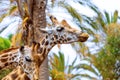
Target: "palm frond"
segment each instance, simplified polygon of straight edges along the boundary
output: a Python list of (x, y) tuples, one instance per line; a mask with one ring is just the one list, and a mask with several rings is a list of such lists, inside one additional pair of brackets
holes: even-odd
[(77, 59), (77, 56), (73, 61), (71, 65), (69, 65), (68, 72), (67, 71), (68, 74), (72, 73), (73, 69), (74, 71), (74, 66)]
[(53, 68), (59, 71), (64, 72), (65, 63), (64, 59), (64, 55), (60, 52), (59, 51), (59, 56), (54, 53), (53, 56), (54, 56), (52, 60), (51, 58), (52, 69)]
[(81, 23), (82, 22), (82, 18), (80, 14), (80, 13), (77, 12), (73, 7), (68, 4), (62, 6), (69, 12), (71, 16), (74, 16), (72, 17), (76, 19)]
[(114, 13), (112, 20), (113, 23), (116, 23), (118, 19), (118, 12), (117, 9)]
[(17, 6), (15, 5), (13, 6), (9, 9), (8, 15), (9, 14), (10, 15), (14, 13), (15, 13), (16, 9), (17, 11)]
[(1, 15), (0, 18), (0, 22), (2, 22), (2, 21), (7, 15), (7, 13), (5, 13)]
[(91, 80), (98, 80), (96, 78), (91, 76), (87, 74), (81, 74), (82, 77), (87, 78)]
[(105, 23), (108, 24), (106, 23), (110, 24), (111, 22), (110, 16), (108, 12), (104, 11), (107, 22)]
[(64, 73), (65, 68), (64, 70), (65, 62), (64, 58), (65, 58), (63, 54), (60, 52), (59, 53), (59, 58), (60, 56), (59, 60), (61, 68), (61, 72), (62, 70)]
[(79, 64), (76, 66), (74, 67), (78, 69), (81, 68), (85, 70), (87, 70), (93, 73), (98, 76), (99, 75), (97, 71), (96, 73), (96, 71), (91, 65), (85, 64)]
[(82, 15), (83, 20), (89, 25), (91, 25), (89, 26), (96, 30), (100, 30), (99, 29), (97, 21), (96, 23), (94, 19), (85, 15)]
[(91, 3), (91, 4), (87, 6), (92, 10), (93, 10), (98, 16), (101, 12), (98, 7)]

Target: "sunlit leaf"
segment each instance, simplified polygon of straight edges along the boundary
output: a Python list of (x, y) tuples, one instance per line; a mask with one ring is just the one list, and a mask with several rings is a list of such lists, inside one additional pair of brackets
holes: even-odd
[(12, 6), (9, 11), (9, 15), (13, 14), (17, 9), (17, 8), (16, 4), (15, 6)]
[(114, 13), (113, 18), (113, 23), (116, 23), (118, 19), (118, 12), (117, 9)]
[(4, 14), (0, 16), (0, 22), (8, 15), (6, 14)]

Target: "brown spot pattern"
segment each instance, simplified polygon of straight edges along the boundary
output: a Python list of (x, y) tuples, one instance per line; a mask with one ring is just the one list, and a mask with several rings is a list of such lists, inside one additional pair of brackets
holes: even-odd
[(42, 44), (42, 46), (45, 42), (45, 39), (43, 39)]
[(58, 39), (58, 36), (56, 35), (53, 36), (55, 37), (53, 38)]
[(45, 43), (46, 47), (49, 43), (47, 40)]
[(11, 78), (14, 80), (18, 77), (18, 74), (11, 74)]
[(2, 54), (13, 51), (17, 49), (19, 49), (19, 47), (15, 47), (17, 48), (12, 48), (1, 51), (0, 54)]
[(5, 63), (5, 66), (8, 66), (8, 63)]
[(7, 54), (6, 54), (1, 57), (7, 57), (9, 55)]
[(2, 58), (4, 59), (0, 59), (1, 62), (5, 62), (9, 59), (7, 58)]
[(38, 50), (38, 53), (42, 53), (43, 49), (41, 46)]
[(30, 80), (25, 74), (24, 79), (25, 80)]

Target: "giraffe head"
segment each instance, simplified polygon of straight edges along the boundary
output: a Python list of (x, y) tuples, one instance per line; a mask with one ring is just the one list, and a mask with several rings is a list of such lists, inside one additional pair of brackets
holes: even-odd
[(46, 32), (46, 38), (50, 43), (50, 41), (54, 43), (55, 44), (63, 44), (75, 42), (84, 42), (88, 39), (89, 35), (88, 34), (74, 28), (70, 27), (70, 26), (64, 19), (60, 24), (56, 24), (55, 27), (49, 27), (45, 29), (41, 29), (39, 30), (45, 34)]
[(40, 66), (39, 61), (40, 57), (39, 59), (40, 55), (41, 54), (37, 54), (32, 51), (34, 49), (32, 47), (24, 46), (25, 47), (22, 46), (19, 50), (19, 56), (17, 60), (19, 64), (23, 70), (31, 80), (38, 80), (39, 78), (39, 68)]
[[(38, 75), (39, 77), (39, 66), (40, 68), (39, 60), (40, 54), (33, 53), (33, 48), (28, 46), (22, 46), (24, 47), (11, 48), (0, 52), (0, 69), (2, 69), (7, 66), (13, 63), (16, 63), (21, 67), (22, 71), (26, 73), (28, 77), (32, 80), (37, 80), (39, 79)], [(18, 76), (11, 76), (11, 79), (9, 80), (18, 80), (17, 77)], [(22, 74), (21, 72), (20, 75)]]

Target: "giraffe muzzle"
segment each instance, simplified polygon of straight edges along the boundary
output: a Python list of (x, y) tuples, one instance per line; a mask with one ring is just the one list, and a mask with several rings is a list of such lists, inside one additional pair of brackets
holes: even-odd
[(85, 42), (89, 37), (88, 33), (84, 33), (84, 32), (80, 34), (79, 37), (79, 41), (81, 42)]

